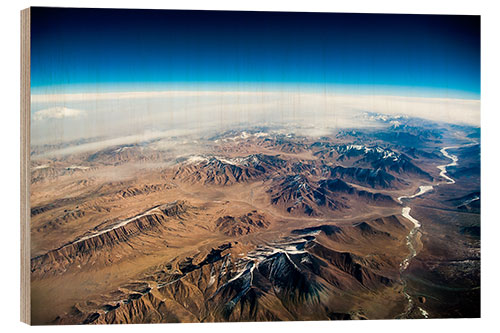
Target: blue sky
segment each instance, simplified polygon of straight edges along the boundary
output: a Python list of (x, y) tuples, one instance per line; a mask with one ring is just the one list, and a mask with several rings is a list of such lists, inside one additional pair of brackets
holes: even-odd
[(478, 99), (480, 94), (480, 18), (476, 16), (346, 14), (188, 11), (34, 8), (32, 12), (32, 59), (31, 84), (33, 94), (67, 93), (87, 91), (134, 91), (174, 89), (227, 89), (231, 90), (286, 89), (314, 90), (318, 91), (408, 95)]

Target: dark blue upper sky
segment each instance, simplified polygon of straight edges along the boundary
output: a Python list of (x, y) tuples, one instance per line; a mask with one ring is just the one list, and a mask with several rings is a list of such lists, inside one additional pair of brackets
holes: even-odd
[(229, 88), (241, 85), (284, 85), (288, 84), (318, 87), (356, 87), (360, 88), (383, 87), (387, 92), (396, 91), (403, 95), (415, 91), (434, 96), (480, 98), (480, 18), (476, 16), (351, 14), (242, 12), (90, 9), (32, 8), (32, 58), (31, 85), (34, 93), (132, 89), (137, 90), (154, 89), (171, 85), (222, 85)]

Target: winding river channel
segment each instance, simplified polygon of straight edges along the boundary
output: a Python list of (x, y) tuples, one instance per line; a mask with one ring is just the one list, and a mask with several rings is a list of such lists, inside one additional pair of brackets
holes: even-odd
[[(440, 171), (440, 176), (446, 180), (445, 182), (438, 183), (434, 185), (426, 185), (420, 186), (418, 192), (412, 195), (398, 197), (397, 200), (403, 205), (402, 212), (402, 216), (406, 218), (415, 225), (407, 236), (407, 245), (410, 251), (409, 255), (400, 263), (400, 273), (403, 273), (408, 267), (411, 260), (417, 255), (416, 244), (416, 237), (422, 224), (416, 219), (410, 215), (411, 209), (407, 204), (406, 201), (422, 195), (432, 190), (436, 186), (443, 184), (454, 184), (456, 181), (447, 175), (447, 167), (456, 166), (458, 161), (458, 157), (454, 155), (449, 154), (447, 150), (459, 148), (461, 147), (443, 147), (440, 151), (446, 158), (451, 159), (452, 162), (437, 167)], [(398, 316), (398, 318), (406, 318), (413, 310), (415, 305), (413, 299), (407, 292), (406, 283), (402, 277), (403, 287), (403, 292), (408, 301), (408, 304), (405, 312)], [(419, 306), (418, 309), (424, 318), (428, 318), (429, 313)]]

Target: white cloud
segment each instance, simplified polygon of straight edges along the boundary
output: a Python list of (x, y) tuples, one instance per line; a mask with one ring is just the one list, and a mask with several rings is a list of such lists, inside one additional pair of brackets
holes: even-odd
[(53, 107), (40, 110), (35, 112), (33, 116), (33, 120), (38, 121), (50, 119), (61, 119), (66, 118), (77, 117), (85, 115), (85, 111), (76, 109), (73, 109), (65, 107), (57, 106), (58, 107)]

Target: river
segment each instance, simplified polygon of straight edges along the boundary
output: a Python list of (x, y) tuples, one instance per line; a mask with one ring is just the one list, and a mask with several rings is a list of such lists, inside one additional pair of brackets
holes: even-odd
[[(435, 186), (442, 184), (454, 184), (456, 181), (447, 175), (447, 167), (456, 166), (458, 161), (458, 157), (454, 155), (449, 154), (447, 150), (459, 148), (460, 147), (443, 147), (440, 151), (444, 157), (451, 159), (452, 162), (437, 167), (440, 171), (440, 176), (446, 180), (446, 182), (438, 183), (434, 185), (424, 185), (420, 186), (418, 192), (412, 195), (398, 197), (397, 200), (405, 206), (402, 209), (402, 216), (412, 222), (414, 226), (406, 238), (409, 251), (408, 256), (400, 263), (400, 273), (402, 274), (408, 267), (412, 259), (417, 255), (416, 244), (416, 238), (422, 223), (410, 215), (411, 207), (407, 206), (403, 201), (404, 200), (412, 199), (433, 190)], [(406, 282), (402, 277), (403, 287), (403, 293), (408, 301), (406, 310), (396, 318), (406, 318), (413, 310), (415, 305), (412, 297), (408, 294)], [(429, 313), (420, 306), (418, 309), (424, 318), (429, 318)]]

